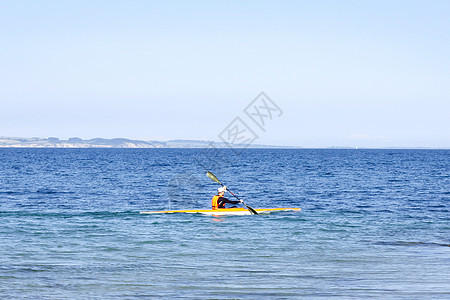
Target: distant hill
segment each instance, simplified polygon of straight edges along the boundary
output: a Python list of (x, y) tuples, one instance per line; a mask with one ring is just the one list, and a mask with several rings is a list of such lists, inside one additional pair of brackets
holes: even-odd
[[(0, 137), (0, 147), (19, 148), (206, 148), (212, 145), (217, 148), (225, 148), (229, 146), (224, 143), (219, 143), (211, 141), (189, 140), (152, 141), (133, 140), (124, 138), (115, 138), (111, 139), (97, 138), (86, 140), (77, 137), (73, 137), (66, 140), (62, 140), (56, 137), (42, 138), (27, 138), (5, 137)], [(255, 144), (250, 146), (252, 148), (289, 148), (287, 147), (281, 147)]]

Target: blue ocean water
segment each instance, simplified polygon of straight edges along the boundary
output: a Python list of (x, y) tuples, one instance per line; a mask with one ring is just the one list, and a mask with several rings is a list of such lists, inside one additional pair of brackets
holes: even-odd
[[(450, 298), (450, 150), (282, 150), (270, 149), (226, 150), (176, 149), (0, 149), (0, 298), (65, 299), (125, 298), (188, 298), (227, 299), (348, 298), (439, 299)], [(200, 215), (141, 215), (139, 211), (164, 209), (209, 208), (211, 198), (218, 186), (204, 174), (211, 170), (225, 184), (254, 208), (273, 207), (302, 207), (301, 213), (277, 213), (261, 216), (236, 216), (216, 217)]]

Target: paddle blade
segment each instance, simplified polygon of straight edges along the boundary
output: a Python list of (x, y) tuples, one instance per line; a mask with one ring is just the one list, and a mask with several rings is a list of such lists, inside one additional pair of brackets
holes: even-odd
[(255, 215), (259, 215), (258, 212), (251, 207), (245, 204), (244, 204), (251, 213)]
[(222, 185), (222, 184), (217, 178), (214, 174), (208, 171), (206, 175), (211, 179), (216, 182)]

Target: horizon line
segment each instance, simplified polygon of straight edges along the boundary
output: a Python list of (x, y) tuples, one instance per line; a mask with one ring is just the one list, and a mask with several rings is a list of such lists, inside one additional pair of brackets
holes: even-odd
[[(182, 138), (166, 140), (144, 140), (119, 137), (115, 138), (105, 138), (97, 137), (89, 139), (84, 139), (77, 137), (72, 137), (65, 139), (61, 139), (57, 137), (49, 137), (45, 138), (39, 137), (12, 137), (0, 136), (0, 139), (15, 141), (19, 143), (23, 143), (23, 147), (18, 144), (2, 144), (0, 140), (0, 148), (81, 148), (151, 148), (194, 149), (206, 149), (211, 143), (215, 147), (222, 149), (230, 148), (234, 149), (318, 149), (368, 149), (399, 150), (403, 149), (408, 150), (415, 150), (449, 150), (450, 147), (416, 146), (382, 146), (376, 147), (354, 146), (343, 146), (335, 145), (320, 147), (316, 147), (292, 145), (285, 146), (269, 144), (231, 144), (224, 142), (219, 142), (211, 140), (187, 139)], [(96, 140), (112, 141), (123, 140), (138, 143), (143, 143), (149, 146), (152, 144), (185, 143), (185, 145), (178, 147), (175, 145), (168, 147), (145, 147), (137, 145), (132, 146), (116, 145), (111, 144), (107, 145), (98, 144), (82, 145), (75, 147), (70, 147), (58, 146), (58, 143), (67, 143), (64, 145), (86, 142), (94, 141)], [(29, 142), (48, 142), (47, 144), (39, 145), (27, 145), (25, 141), (19, 140), (29, 140)], [(205, 144), (205, 146), (189, 146), (190, 143), (194, 143)], [(71, 139), (78, 140), (69, 142)]]

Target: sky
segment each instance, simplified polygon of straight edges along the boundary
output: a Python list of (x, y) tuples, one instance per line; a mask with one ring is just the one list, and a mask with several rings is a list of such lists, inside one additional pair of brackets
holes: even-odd
[[(119, 137), (148, 140), (193, 139), (221, 141), (219, 136), (237, 116), (256, 134), (256, 144), (285, 145), (308, 147), (450, 147), (450, 1), (126, 1), (14, 1), (0, 0), (0, 136), (10, 137), (109, 138)], [(266, 119), (264, 131), (243, 111), (263, 91), (283, 112)]]

